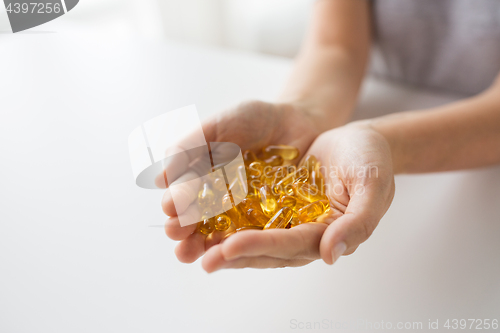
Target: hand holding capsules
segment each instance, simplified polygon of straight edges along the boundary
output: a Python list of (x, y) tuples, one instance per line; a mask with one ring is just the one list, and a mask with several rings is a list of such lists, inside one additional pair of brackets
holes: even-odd
[(265, 268), (292, 266), (302, 266), (320, 258), (329, 264), (333, 264), (339, 256), (353, 253), (361, 243), (369, 237), (391, 204), (394, 193), (394, 181), (390, 148), (384, 137), (363, 124), (353, 124), (326, 132), (318, 137), (307, 153), (316, 156), (323, 166), (321, 170), (325, 176), (327, 193), (331, 207), (330, 214), (318, 218), (319, 222), (301, 224), (290, 229), (252, 230), (236, 233), (223, 242), (209, 248), (202, 261), (203, 268), (209, 273), (223, 268), (240, 268), (244, 267)]
[[(301, 151), (306, 151), (310, 145), (319, 133), (308, 117), (296, 107), (290, 104), (274, 104), (256, 101), (243, 103), (236, 107), (217, 115), (203, 124), (203, 129), (207, 142), (232, 142), (237, 144), (244, 150), (250, 149), (256, 151), (270, 144), (286, 144), (295, 146)], [(176, 216), (181, 213), (176, 211), (170, 192), (166, 191), (162, 201), (163, 211), (170, 217), (165, 224), (165, 231), (170, 238), (180, 241), (176, 249), (176, 255), (181, 262), (192, 262), (199, 258), (204, 252), (219, 240), (210, 240), (206, 241), (204, 236), (194, 232), (197, 225), (191, 225), (184, 227), (180, 227), (179, 222)], [(188, 166), (189, 162), (186, 158), (186, 161), (176, 161), (177, 169), (182, 170), (178, 163), (184, 163)], [(158, 186), (165, 184), (164, 177), (162, 174)]]

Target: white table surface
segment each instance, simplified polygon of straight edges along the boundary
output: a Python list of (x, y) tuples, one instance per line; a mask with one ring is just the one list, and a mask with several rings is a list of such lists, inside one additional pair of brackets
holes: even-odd
[[(446, 318), (500, 319), (500, 167), (449, 173), (397, 177), (395, 201), (372, 237), (351, 256), (342, 258), (332, 267), (318, 261), (302, 268), (267, 270), (232, 270), (206, 274), (198, 262), (188, 265), (179, 263), (172, 252), (176, 243), (165, 236), (162, 229), (150, 227), (166, 220), (159, 206), (162, 192), (135, 187), (128, 156), (127, 139), (130, 131), (144, 121), (175, 108), (195, 103), (203, 117), (248, 97), (271, 100), (277, 95), (290, 69), (291, 61), (236, 52), (139, 41), (125, 43), (53, 33), (0, 35), (0, 332), (268, 332), (313, 331), (293, 328), (293, 323), (332, 321), (337, 324), (361, 320), (377, 323), (422, 322), (425, 332), (429, 321), (439, 319), (440, 332)], [(357, 117), (440, 104), (457, 98), (403, 88), (370, 79), (366, 83)]]

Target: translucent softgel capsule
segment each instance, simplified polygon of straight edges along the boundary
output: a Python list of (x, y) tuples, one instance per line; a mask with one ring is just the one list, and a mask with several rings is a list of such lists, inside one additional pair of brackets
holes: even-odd
[(298, 168), (303, 167), (307, 168), (309, 172), (315, 170), (316, 166), (319, 163), (314, 155), (308, 155), (299, 163)]
[(293, 195), (292, 183), (297, 182), (303, 182), (307, 181), (308, 177), (308, 170), (303, 167), (298, 169), (294, 172), (289, 174), (281, 180), (276, 184), (274, 185), (273, 189), (274, 193), (279, 194), (277, 193), (282, 193), (286, 195)]
[(277, 166), (273, 167), (267, 166), (268, 167), (264, 168), (264, 172), (262, 180), (265, 184), (270, 185), (272, 188), (272, 185), (277, 183), (287, 175), (287, 168), (284, 166)]
[(247, 199), (248, 197), (253, 198), (257, 198), (255, 199), (259, 200), (259, 191), (262, 186), (263, 186), (262, 182), (258, 179), (250, 179), (248, 182), (248, 192)]
[(324, 178), (320, 171), (319, 170), (319, 163), (316, 168), (310, 172), (310, 176), (308, 180), (308, 183), (312, 186), (317, 188), (321, 193), (325, 193), (324, 182)]
[(234, 208), (232, 204), (231, 197), (227, 194), (223, 196), (222, 201), (222, 206), (225, 212), (229, 217), (233, 223), (234, 223), (236, 228), (237, 228), (243, 225), (246, 219), (242, 217), (240, 212), (235, 206)]
[(291, 222), (295, 214), (296, 214), (291, 208), (287, 207), (283, 207), (274, 215), (271, 218), (266, 225), (265, 224), (264, 230), (268, 229), (281, 228), (286, 228)]
[(298, 219), (298, 215), (295, 215), (292, 219), (290, 223), (290, 227), (294, 227), (299, 225), (303, 223)]
[(204, 182), (198, 196), (198, 202), (201, 207), (209, 207), (213, 204), (214, 198), (214, 194), (208, 182)]
[(310, 185), (311, 184), (306, 183), (302, 183), (298, 182), (293, 184), (292, 185), (293, 192), (297, 198), (309, 202), (309, 203), (314, 202), (320, 200), (327, 200), (327, 198), (325, 194), (321, 192), (321, 191), (318, 187)]
[(259, 179), (261, 178), (263, 174), (264, 166), (261, 162), (253, 162), (249, 165), (248, 170), (248, 174), (249, 178), (254, 179)]
[(224, 180), (225, 179), (219, 178), (215, 178), (214, 182), (213, 183), (214, 190), (221, 192), (221, 191), (225, 191), (227, 189), (226, 184)]
[(267, 216), (271, 216), (276, 212), (277, 208), (277, 202), (276, 197), (273, 193), (269, 185), (264, 185), (260, 188), (259, 195), (260, 199), (260, 203), (263, 213)]
[(266, 225), (269, 220), (269, 218), (263, 214), (263, 212), (256, 209), (250, 208), (246, 213), (247, 217), (253, 225), (255, 225), (263, 227)]
[(264, 163), (269, 166), (279, 166), (283, 164), (284, 162), (284, 160), (282, 156), (278, 155), (274, 155), (268, 158), (269, 159), (264, 160)]
[(273, 181), (275, 175), (274, 175), (278, 167), (276, 167), (266, 166), (263, 170), (263, 174), (261, 178), (262, 183), (264, 183), (268, 185), (272, 185), (272, 181)]
[(278, 206), (279, 208), (288, 207), (294, 210), (297, 210), (301, 208), (309, 203), (295, 197), (286, 195), (281, 195), (279, 199), (278, 200)]
[(211, 207), (208, 207), (204, 209), (201, 215), (201, 220), (204, 220), (209, 218), (213, 216), (213, 209), (212, 211)]
[(330, 206), (328, 200), (320, 200), (309, 204), (298, 210), (298, 219), (303, 223), (312, 221), (329, 210)]
[(242, 165), (238, 167), (237, 172), (239, 185), (242, 192), (239, 193), (248, 193), (248, 181), (244, 165)]
[(243, 153), (243, 157), (245, 165), (248, 166), (253, 162), (259, 161), (258, 160), (258, 159), (255, 154), (255, 153), (249, 150), (248, 150)]
[[(243, 155), (245, 166), (226, 166), (226, 172), (234, 173), (235, 177), (229, 185), (230, 192), (224, 195), (221, 200), (214, 200), (215, 193), (222, 195), (227, 189), (224, 179), (219, 176), (213, 178), (205, 184), (201, 185), (198, 197), (203, 213), (197, 228), (202, 234), (209, 235), (215, 231), (222, 232), (225, 238), (235, 232), (251, 229), (257, 230), (279, 228), (287, 229), (305, 223), (311, 222), (329, 210), (329, 202), (323, 190), (323, 175), (319, 172), (320, 164), (314, 155), (307, 155), (300, 163), (298, 167), (290, 161), (299, 157), (299, 151), (294, 147), (282, 145), (274, 145), (263, 148), (262, 155), (257, 156), (251, 151), (245, 151)], [(231, 192), (246, 186), (248, 190), (247, 196), (234, 208)], [(212, 211), (225, 211), (210, 219)]]
[(257, 198), (253, 197), (248, 197), (242, 200), (242, 202), (238, 205), (245, 211), (250, 209), (254, 209), (261, 210), (260, 204), (260, 200), (257, 196)]
[(218, 231), (226, 231), (231, 225), (231, 220), (227, 214), (223, 213), (215, 217), (215, 229)]
[(215, 220), (212, 216), (212, 218), (205, 219), (198, 224), (198, 231), (205, 235), (208, 235), (214, 231), (215, 227)]
[(299, 151), (296, 147), (285, 145), (270, 145), (272, 146), (268, 146), (263, 149), (263, 153), (266, 158), (270, 157), (274, 155), (279, 155), (284, 158), (282, 159), (288, 160), (292, 160), (298, 157), (299, 155)]

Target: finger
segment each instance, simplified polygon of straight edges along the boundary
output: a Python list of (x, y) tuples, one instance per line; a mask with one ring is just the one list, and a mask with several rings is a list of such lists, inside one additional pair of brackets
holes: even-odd
[(323, 223), (327, 224), (328, 225), (332, 223), (332, 222), (336, 220), (340, 217), (344, 215), (344, 212), (332, 206), (328, 212), (328, 213), (322, 215), (316, 219), (316, 222)]
[[(199, 143), (200, 132), (196, 130), (187, 135), (173, 146), (167, 148), (165, 152), (165, 156), (169, 156), (163, 160), (163, 171), (155, 177), (155, 185), (159, 188), (166, 188), (184, 174), (189, 164), (200, 156), (200, 154), (205, 154), (209, 150), (197, 149), (188, 149), (191, 147), (199, 147), (200, 141)], [(216, 121), (212, 119), (202, 123), (202, 131), (206, 141), (209, 142), (215, 140), (215, 127)]]
[(222, 242), (225, 238), (227, 234), (227, 232), (223, 231), (213, 231), (206, 239), (205, 246), (205, 250), (207, 251), (212, 247)]
[(345, 212), (350, 199), (348, 192), (343, 183), (336, 175), (329, 175), (324, 166), (320, 166), (320, 171), (324, 174), (327, 181), (327, 186), (325, 186), (325, 193), (330, 199), (331, 206), (342, 212)]
[(257, 268), (261, 269), (268, 268), (293, 267), (299, 267), (308, 264), (313, 260), (303, 259), (285, 259), (266, 256), (248, 257), (227, 261), (222, 254), (221, 249), (223, 244), (219, 244), (212, 247), (205, 255), (202, 260), (202, 267), (206, 272), (211, 273), (224, 268)]
[[(166, 158), (164, 163), (163, 170), (160, 174), (155, 177), (155, 185), (159, 188), (167, 188), (169, 183), (168, 177), (171, 183), (180, 177), (184, 173), (188, 166), (190, 160), (188, 154), (184, 152), (179, 152), (171, 158)], [(178, 150), (182, 148), (176, 146), (174, 149)]]
[[(199, 188), (200, 180), (197, 174), (192, 171), (189, 171), (177, 179), (175, 183), (180, 183), (165, 191), (161, 203), (162, 208), (165, 214), (169, 216), (177, 216), (183, 213), (192, 202), (196, 199), (198, 194), (196, 190)], [(184, 182), (189, 180), (189, 184)], [(173, 197), (173, 196), (175, 196), (175, 201)]]
[(199, 232), (195, 232), (177, 244), (174, 251), (179, 261), (183, 263), (191, 263), (195, 261), (204, 254), (205, 250), (205, 240), (206, 236)]
[(379, 186), (378, 182), (375, 182), (365, 187), (366, 191), (361, 194), (352, 194), (345, 214), (335, 219), (334, 217), (326, 218), (323, 221), (330, 224), (324, 233), (320, 243), (320, 250), (321, 258), (328, 264), (332, 264), (342, 255), (351, 253), (362, 243), (369, 238), (380, 220), (387, 210), (392, 200), (393, 192), (390, 187), (388, 189), (384, 186)]
[(227, 239), (222, 246), (221, 250), (225, 260), (233, 260), (238, 258), (247, 257), (267, 256), (284, 259), (291, 259), (295, 258), (306, 259), (320, 259), (319, 248), (321, 237), (327, 226), (326, 224), (320, 223), (308, 223), (289, 229), (274, 229), (263, 231), (255, 231), (251, 230), (239, 233)]
[(193, 224), (182, 227), (179, 222), (178, 217), (172, 217), (167, 219), (165, 223), (165, 232), (167, 236), (171, 239), (176, 241), (186, 239), (190, 235), (196, 230), (196, 224)]

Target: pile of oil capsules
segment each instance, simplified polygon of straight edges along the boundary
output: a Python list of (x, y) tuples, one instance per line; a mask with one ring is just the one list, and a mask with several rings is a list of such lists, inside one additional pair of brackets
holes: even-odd
[[(243, 155), (245, 172), (240, 172), (240, 176), (246, 174), (246, 179), (240, 183), (248, 186), (244, 191), (249, 193), (238, 205), (234, 206), (234, 202), (230, 189), (234, 184), (226, 185), (225, 179), (217, 178), (202, 183), (198, 196), (198, 201), (204, 209), (201, 217), (202, 221), (198, 222), (197, 231), (209, 236), (214, 231), (223, 231), (226, 237), (235, 232), (250, 229), (292, 228), (303, 223), (311, 222), (330, 210), (329, 202), (324, 190), (324, 179), (320, 171), (320, 164), (314, 155), (308, 155), (297, 166), (290, 162), (299, 156), (299, 150), (295, 147), (283, 145), (272, 145), (264, 148), (258, 157), (251, 151), (245, 151)], [(214, 207), (222, 207), (225, 212), (214, 217), (210, 217)], [(222, 202), (215, 202), (214, 198), (220, 198), (217, 194), (227, 189), (229, 193), (222, 196)]]

